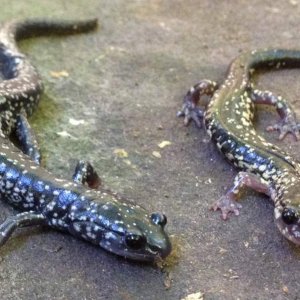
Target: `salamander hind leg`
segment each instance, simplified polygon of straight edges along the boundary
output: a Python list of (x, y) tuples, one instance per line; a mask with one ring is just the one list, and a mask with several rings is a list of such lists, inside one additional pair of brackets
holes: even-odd
[(29, 212), (25, 212), (9, 217), (1, 224), (0, 225), (0, 247), (5, 244), (5, 243), (17, 228), (23, 227), (25, 226), (38, 225), (45, 224), (45, 216), (36, 212), (30, 211)]
[(269, 195), (270, 194), (269, 187), (262, 179), (255, 175), (250, 173), (243, 172), (239, 172), (235, 178), (233, 187), (210, 208), (215, 211), (220, 210), (222, 219), (227, 220), (230, 213), (234, 213), (235, 215), (239, 215), (239, 211), (242, 207), (237, 201), (240, 193), (245, 186), (254, 189), (255, 191)]
[(201, 127), (202, 120), (204, 115), (204, 111), (198, 107), (198, 103), (202, 95), (212, 96), (217, 88), (217, 83), (213, 81), (207, 80), (203, 80), (198, 83), (189, 89), (189, 90), (185, 96), (183, 101), (183, 105), (181, 111), (178, 111), (177, 116), (180, 117), (184, 117), (184, 125), (188, 125), (192, 119), (198, 127)]
[(92, 165), (89, 162), (85, 161), (79, 161), (77, 164), (73, 177), (74, 182), (83, 184), (87, 183), (87, 185), (91, 188), (96, 189), (100, 187), (101, 185), (101, 180), (99, 176)]
[(15, 136), (20, 147), (23, 152), (24, 153), (29, 156), (32, 160), (38, 164), (40, 164), (41, 160), (41, 158), (40, 149), (37, 141), (36, 136), (29, 123), (28, 122), (27, 118), (23, 115), (19, 115), (16, 119), (16, 129), (14, 133), (14, 137)]
[(262, 104), (271, 105), (275, 107), (281, 119), (276, 124), (267, 127), (267, 131), (279, 131), (279, 138), (280, 140), (284, 139), (287, 134), (290, 133), (299, 141), (300, 137), (299, 131), (300, 129), (300, 123), (297, 122), (295, 114), (293, 109), (285, 99), (280, 96), (276, 96), (267, 90), (263, 92), (258, 90), (253, 90), (251, 94), (251, 98), (254, 104)]

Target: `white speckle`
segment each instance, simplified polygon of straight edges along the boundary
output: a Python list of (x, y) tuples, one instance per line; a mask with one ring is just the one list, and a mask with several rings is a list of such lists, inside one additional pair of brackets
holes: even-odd
[(105, 239), (108, 239), (106, 240), (111, 239), (115, 239), (116, 238), (114, 234), (111, 232), (106, 232), (105, 235)]
[(74, 140), (79, 140), (77, 138), (65, 131), (60, 131), (62, 132), (57, 132), (57, 136), (58, 135), (62, 137), (65, 137), (70, 138)]
[(264, 171), (266, 170), (266, 165), (260, 165), (259, 168), (259, 170), (263, 172)]
[(85, 121), (81, 119), (82, 120), (78, 120), (71, 118), (69, 118), (69, 123), (74, 126), (76, 126), (85, 124)]

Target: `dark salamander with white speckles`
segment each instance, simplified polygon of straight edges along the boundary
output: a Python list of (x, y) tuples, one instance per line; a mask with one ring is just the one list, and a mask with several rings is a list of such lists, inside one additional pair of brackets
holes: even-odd
[[(35, 35), (60, 34), (70, 34), (90, 31), (97, 27), (97, 19), (91, 19), (83, 21), (56, 21), (36, 20), (14, 21), (3, 24), (0, 30), (0, 69), (3, 79), (0, 84), (0, 197), (21, 211), (16, 215), (8, 217), (0, 226), (0, 246), (4, 244), (16, 229), (20, 227), (38, 224), (44, 224), (56, 229), (63, 231), (102, 247), (108, 251), (132, 260), (153, 262), (166, 257), (171, 251), (170, 241), (164, 229), (167, 221), (165, 215), (158, 213), (149, 213), (141, 207), (108, 190), (101, 187), (101, 180), (90, 163), (80, 160), (75, 170), (72, 181), (57, 178), (39, 166), (40, 162), (40, 155), (35, 136), (27, 121), (27, 117), (38, 104), (42, 90), (42, 83), (38, 73), (26, 57), (18, 50), (16, 42), (20, 39)], [(14, 144), (7, 138), (12, 136)]]
[[(288, 239), (300, 246), (300, 164), (289, 155), (279, 148), (268, 142), (255, 131), (253, 123), (254, 108), (255, 104), (261, 104), (274, 105), (280, 117), (280, 121), (274, 125), (267, 128), (268, 131), (276, 130), (280, 132), (279, 139), (282, 140), (289, 132), (299, 139), (300, 126), (297, 122), (293, 110), (286, 100), (267, 91), (260, 91), (255, 88), (250, 78), (254, 71), (260, 68), (291, 68), (300, 67), (300, 51), (277, 49), (267, 49), (243, 53), (232, 62), (229, 68), (227, 78), (219, 88), (215, 82), (203, 80), (191, 88), (185, 96), (182, 110), (178, 112), (178, 116), (183, 116), (186, 126), (192, 119), (199, 127), (203, 119), (208, 134), (221, 152), (239, 171), (233, 186), (224, 196), (220, 198), (211, 209), (216, 210), (221, 209), (223, 219), (227, 218), (229, 213), (239, 214), (240, 205), (235, 201), (242, 187), (246, 186), (267, 195), (273, 200), (275, 207), (274, 213), (275, 217), (275, 222), (282, 234)], [(211, 98), (205, 112), (198, 107), (199, 100), (202, 95), (207, 95)]]

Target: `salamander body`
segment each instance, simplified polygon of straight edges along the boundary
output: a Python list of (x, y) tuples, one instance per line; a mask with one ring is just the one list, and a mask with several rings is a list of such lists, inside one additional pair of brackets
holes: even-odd
[[(118, 255), (138, 261), (153, 261), (167, 256), (171, 249), (170, 241), (164, 229), (167, 219), (162, 213), (149, 213), (142, 207), (100, 186), (100, 178), (89, 162), (82, 161), (78, 163), (72, 181), (57, 178), (40, 166), (40, 155), (35, 136), (27, 122), (27, 118), (37, 106), (43, 89), (41, 78), (26, 56), (20, 52), (16, 44), (17, 40), (33, 35), (62, 34), (70, 34), (89, 31), (95, 28), (98, 20), (93, 19), (84, 21), (48, 21), (42, 20), (14, 21), (3, 24), (0, 30), (0, 69), (3, 79), (0, 83), (0, 119), (1, 123), (0, 138), (0, 197), (22, 212), (8, 218), (0, 226), (0, 245), (4, 244), (16, 228), (29, 225), (44, 224), (90, 242)], [(22, 150), (21, 152), (7, 137), (14, 136), (16, 143)]]
[[(267, 128), (268, 131), (277, 130), (281, 133), (278, 139), (282, 139), (289, 133), (293, 134), (298, 140), (300, 127), (296, 120), (293, 110), (286, 100), (267, 91), (260, 91), (255, 88), (250, 75), (259, 68), (284, 67), (292, 68), (300, 66), (300, 51), (280, 49), (268, 49), (243, 53), (232, 62), (229, 68), (227, 76), (220, 88), (215, 82), (208, 80), (202, 80), (190, 89), (184, 99), (183, 107), (177, 116), (183, 116), (185, 125), (192, 119), (200, 126), (203, 119), (207, 132), (219, 150), (239, 171), (235, 179), (233, 187), (213, 205), (213, 210), (222, 210), (222, 216), (225, 220), (231, 212), (238, 214), (241, 206), (235, 201), (242, 187), (247, 186), (266, 194), (273, 200), (275, 207), (275, 221), (279, 229), (284, 236), (296, 244), (300, 244), (300, 191), (299, 187), (300, 181), (300, 163), (276, 146), (268, 142), (256, 132), (253, 124), (254, 108), (255, 104), (267, 104), (275, 107), (280, 116), (280, 121), (274, 125)], [(205, 112), (198, 107), (198, 101), (202, 95), (210, 95), (211, 99)]]

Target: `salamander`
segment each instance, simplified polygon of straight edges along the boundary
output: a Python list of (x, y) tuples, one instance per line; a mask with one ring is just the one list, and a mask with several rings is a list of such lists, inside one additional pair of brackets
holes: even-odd
[[(287, 153), (276, 146), (268, 142), (256, 132), (253, 124), (254, 108), (256, 104), (274, 105), (281, 119), (273, 125), (267, 127), (268, 131), (279, 131), (279, 139), (282, 140), (287, 134), (291, 134), (298, 140), (300, 125), (291, 106), (283, 97), (275, 95), (269, 91), (261, 91), (255, 88), (252, 78), (252, 73), (261, 68), (291, 68), (300, 67), (300, 51), (280, 49), (263, 49), (240, 54), (230, 65), (227, 76), (223, 83), (219, 87), (216, 82), (208, 80), (201, 80), (189, 90), (184, 98), (182, 110), (178, 112), (178, 116), (184, 117), (184, 124), (187, 125), (192, 119), (199, 127), (204, 123), (206, 130), (212, 141), (229, 162), (235, 166), (239, 172), (234, 181), (233, 187), (212, 206), (213, 211), (220, 210), (223, 219), (227, 219), (231, 212), (238, 216), (241, 205), (236, 201), (243, 187), (249, 187), (270, 197), (274, 204), (274, 217), (276, 225), (284, 237), (296, 244), (300, 245), (300, 164)], [(201, 109), (199, 101), (204, 94), (210, 98), (206, 109)]]
[(165, 230), (167, 219), (165, 215), (158, 212), (150, 213), (139, 205), (101, 186), (101, 180), (91, 164), (86, 161), (79, 161), (74, 172), (73, 181), (58, 178), (40, 166), (41, 156), (35, 136), (27, 120), (39, 102), (43, 87), (41, 79), (37, 71), (26, 56), (20, 52), (17, 46), (17, 41), (23, 38), (36, 35), (61, 34), (70, 34), (89, 31), (95, 29), (97, 25), (97, 19), (80, 21), (31, 20), (13, 21), (2, 24), (0, 31), (0, 70), (3, 79), (0, 84), (0, 197), (19, 210), (17, 214), (8, 217), (0, 226), (0, 247), (4, 244), (16, 229), (20, 227), (39, 224), (46, 225), (87, 241), (117, 255), (137, 261), (153, 262), (166, 257), (171, 252), (171, 246), (169, 238)]

